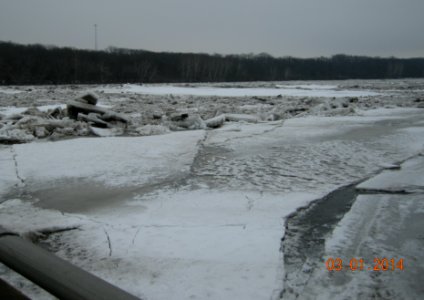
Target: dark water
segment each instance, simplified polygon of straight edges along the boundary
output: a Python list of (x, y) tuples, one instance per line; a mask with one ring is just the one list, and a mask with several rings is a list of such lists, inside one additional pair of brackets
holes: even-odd
[(98, 211), (104, 209), (113, 209), (113, 207), (120, 207), (122, 210), (122, 204), (136, 195), (140, 195), (152, 192), (156, 190), (169, 189), (174, 188), (182, 184), (181, 182), (185, 182), (187, 175), (183, 174), (166, 178), (150, 183), (144, 183), (139, 186), (121, 187), (112, 187), (93, 182), (88, 182), (81, 180), (64, 180), (59, 183), (53, 183), (43, 188), (38, 186), (36, 190), (27, 189), (26, 193), (29, 201), (37, 201), (33, 204), (38, 207), (49, 209), (54, 209), (62, 212), (71, 213), (88, 213)]
[[(308, 207), (300, 210), (291, 216), (286, 221), (286, 230), (282, 245), (284, 256), (285, 280), (286, 282), (300, 272), (302, 272), (302, 277), (307, 278), (306, 274), (316, 268), (322, 263), (324, 253), (325, 239), (333, 230), (338, 223), (350, 209), (354, 202), (358, 194), (354, 187), (359, 183), (355, 183), (338, 189), (316, 201)], [(285, 287), (281, 294), (281, 298), (287, 293), (292, 293), (290, 285), (285, 283)]]
[(124, 188), (118, 188), (106, 187), (102, 185), (93, 183), (77, 183), (69, 182), (69, 183), (58, 185), (54, 187), (42, 189), (30, 193), (31, 197), (38, 200), (35, 205), (42, 208), (51, 209), (55, 209), (63, 212), (74, 213), (80, 213), (98, 209), (104, 207), (108, 207), (115, 204), (116, 205), (130, 197), (134, 191), (134, 189)]

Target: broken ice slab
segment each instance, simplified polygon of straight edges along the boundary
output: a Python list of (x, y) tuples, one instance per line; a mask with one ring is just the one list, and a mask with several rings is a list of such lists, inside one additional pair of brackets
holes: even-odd
[(100, 118), (105, 121), (109, 122), (112, 121), (116, 121), (125, 123), (129, 123), (130, 122), (130, 118), (123, 114), (117, 113), (113, 111), (107, 110), (106, 111), (103, 115), (100, 115)]
[(64, 110), (63, 110), (60, 106), (52, 109), (47, 110), (50, 117), (57, 118), (57, 119), (64, 118), (65, 116)]
[(401, 169), (397, 170), (387, 170), (372, 178), (358, 185), (357, 189), (365, 191), (373, 191), (393, 193), (409, 193), (424, 192), (424, 176), (423, 172), (424, 168), (424, 156), (417, 156), (417, 157), (410, 159), (401, 165)]
[(91, 126), (89, 126), (89, 128), (90, 132), (96, 136), (101, 137), (111, 137), (116, 136), (124, 134), (123, 133), (121, 129), (113, 128), (99, 128)]
[(7, 120), (16, 121), (22, 119), (24, 116), (23, 115), (18, 113), (15, 113), (13, 114), (8, 115), (3, 119)]
[(22, 113), (22, 114), (27, 115), (35, 116), (39, 116), (41, 117), (46, 115), (46, 113), (41, 111), (36, 107), (31, 107), (29, 108)]
[(12, 127), (11, 127), (7, 125), (6, 126), (1, 128), (0, 131), (0, 144), (10, 144), (25, 143), (33, 140), (34, 138), (33, 134), (28, 134), (26, 131)]
[(98, 100), (99, 97), (93, 92), (91, 92), (86, 94), (79, 98), (83, 101), (83, 102), (88, 104), (95, 105), (97, 104)]
[(108, 123), (100, 119), (99, 120), (100, 115), (92, 113), (91, 113), (87, 115), (82, 113), (78, 113), (77, 118), (77, 120), (82, 121), (84, 121), (90, 123), (94, 123), (92, 124), (98, 127), (105, 128), (106, 128), (110, 126)]
[(36, 136), (38, 138), (43, 138), (48, 136), (49, 135), (49, 131), (44, 127), (42, 126), (38, 126), (40, 127), (35, 127), (34, 130), (34, 136)]
[(104, 109), (100, 107), (97, 107), (93, 105), (84, 103), (77, 101), (75, 101), (71, 100), (73, 101), (68, 101), (67, 106), (68, 115), (73, 119), (77, 119), (78, 117), (78, 113), (81, 113), (88, 114), (93, 112), (102, 114), (105, 113)]
[(62, 128), (69, 127), (73, 126), (74, 122), (68, 118), (64, 118), (59, 120), (55, 119), (48, 119), (35, 116), (26, 116), (21, 119), (15, 123), (15, 125), (22, 129), (26, 129), (32, 131), (33, 131), (35, 127), (44, 126), (48, 131), (52, 131), (56, 128)]
[(257, 116), (245, 114), (225, 114), (226, 121), (238, 122), (241, 121), (252, 123), (256, 123), (260, 120), (259, 119)]
[(191, 115), (193, 116), (188, 116), (182, 120), (173, 122), (170, 126), (171, 129), (176, 130), (186, 129), (190, 130), (203, 129), (207, 128), (205, 123), (201, 118), (200, 116), (196, 115)]
[(93, 105), (71, 100), (67, 104), (68, 113), (71, 118), (76, 119), (77, 119), (79, 113), (87, 114), (92, 113), (97, 113), (102, 115), (106, 115), (101, 119), (107, 118), (110, 120), (120, 121), (125, 123), (129, 123), (129, 118), (126, 116), (122, 114), (111, 111), (105, 108)]
[(380, 165), (383, 169), (392, 170), (397, 170), (401, 169), (401, 165), (399, 164), (380, 164)]
[(256, 123), (260, 120), (257, 116), (246, 114), (222, 114), (205, 121), (206, 126), (210, 128), (218, 128), (222, 126), (226, 121), (234, 122), (238, 122), (242, 121), (243, 122)]
[(173, 113), (175, 114), (171, 114), (169, 118), (170, 120), (175, 122), (182, 121), (188, 118), (189, 116), (189, 114), (187, 113)]
[(144, 136), (155, 135), (159, 135), (167, 133), (171, 132), (170, 131), (168, 127), (161, 125), (155, 125), (147, 124), (149, 125), (140, 126), (133, 129), (134, 135)]
[(222, 126), (225, 122), (226, 118), (224, 114), (222, 114), (212, 118), (205, 121), (206, 126), (210, 128), (218, 128)]

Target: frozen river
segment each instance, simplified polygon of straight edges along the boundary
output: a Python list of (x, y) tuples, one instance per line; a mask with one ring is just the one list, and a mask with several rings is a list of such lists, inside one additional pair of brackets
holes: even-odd
[[(376, 83), (378, 93), (363, 96), (348, 114), (341, 105), (330, 114), (323, 107), (331, 107), (331, 100), (342, 103), (347, 99), (320, 98), (324, 89), (335, 89), (333, 84), (319, 88), (312, 86), (308, 91), (320, 91), (315, 100), (313, 93), (293, 99), (273, 98), (274, 107), (288, 105), (291, 110), (297, 103), (312, 105), (308, 113), (294, 117), (254, 123), (230, 122), (215, 130), (192, 130), (140, 137), (81, 138), (55, 141), (40, 141), (17, 145), (3, 145), (0, 149), (1, 185), (0, 223), (27, 236), (38, 232), (70, 229), (36, 240), (45, 247), (71, 262), (144, 299), (279, 299), (281, 295), (288, 299), (356, 299), (363, 296), (390, 299), (412, 299), (421, 292), (416, 275), (423, 269), (421, 252), (423, 227), (412, 220), (419, 220), (424, 207), (420, 197), (423, 184), (418, 180), (410, 185), (404, 183), (403, 189), (411, 189), (411, 194), (384, 193), (389, 187), (396, 186), (396, 178), (424, 178), (424, 171), (419, 154), (424, 150), (424, 133), (423, 110), (413, 105), (419, 92), (409, 95), (409, 105), (395, 105), (397, 92), (384, 96), (384, 83)], [(376, 257), (405, 258), (405, 270), (397, 272), (329, 272), (325, 266), (325, 259), (338, 256), (347, 261), (352, 257), (361, 257), (369, 263)], [(352, 186), (348, 201), (336, 204), (343, 209), (326, 212), (327, 221), (319, 215), (329, 201), (319, 199), (339, 188), (380, 174), (370, 183), (364, 182), (364, 188), (383, 190), (382, 194), (361, 194)], [(0, 265), (0, 275), (33, 297), (43, 299), (50, 297)], [(253, 101), (259, 101), (257, 114), (263, 113), (268, 99), (236, 99), (220, 108), (223, 112), (231, 106), (252, 110)], [(120, 108), (127, 98), (132, 109), (138, 106), (132, 93), (113, 93), (103, 103)], [(191, 101), (202, 101), (182, 95), (172, 99), (180, 110)], [(218, 106), (225, 101), (208, 97), (204, 102)], [(156, 96), (143, 95), (140, 101), (156, 101)], [(384, 170), (404, 161), (401, 170)], [(296, 220), (297, 232), (291, 232), (290, 221)], [(402, 236), (402, 241), (394, 242), (396, 236)], [(391, 177), (386, 172), (400, 172)], [(350, 294), (344, 293), (347, 289), (354, 291)], [(120, 101), (113, 102), (114, 94)], [(301, 246), (302, 251), (292, 251)], [(399, 291), (408, 288), (410, 292)]]

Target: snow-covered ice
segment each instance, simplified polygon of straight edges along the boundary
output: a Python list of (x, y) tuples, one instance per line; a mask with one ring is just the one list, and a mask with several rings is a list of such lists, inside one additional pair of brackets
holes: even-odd
[(298, 89), (317, 90), (328, 90), (337, 89), (338, 87), (338, 85), (334, 85), (314, 84), (293, 84), (283, 85), (279, 84), (275, 86), (278, 88), (287, 89)]
[(300, 97), (353, 97), (376, 96), (378, 93), (370, 91), (340, 90), (333, 89), (333, 86), (310, 86), (310, 88), (304, 88), (307, 86), (300, 86), (301, 88), (298, 86), (287, 86), (275, 88), (224, 88), (203, 86), (193, 87), (186, 87), (166, 85), (138, 85), (128, 84), (120, 88), (105, 88), (101, 90), (106, 93), (130, 93), (139, 94), (162, 95), (183, 95), (233, 97), (260, 96), (276, 96), (280, 95)]
[(419, 156), (409, 160), (402, 165), (402, 171), (396, 170), (388, 170), (358, 185), (357, 187), (362, 190), (397, 192), (401, 192), (412, 193), (416, 191), (424, 191), (424, 178), (423, 174), (424, 166), (424, 156)]
[[(75, 180), (82, 179), (108, 186), (131, 186), (144, 184), (155, 179), (171, 177), (189, 171), (193, 159), (197, 151), (197, 144), (205, 136), (203, 131), (187, 131), (160, 136), (151, 136), (142, 138), (118, 137), (100, 139), (96, 138), (90, 138), (30, 144), (14, 145), (13, 150), (18, 158), (20, 176), (25, 179), (27, 185), (36, 187), (43, 183), (56, 183), (53, 181), (66, 179)], [(0, 155), (6, 156), (9, 149), (1, 149)]]
[[(0, 146), (0, 186), (2, 193), (0, 200), (0, 225), (8, 226), (23, 234), (45, 231), (52, 228), (72, 228), (40, 240), (50, 251), (126, 290), (145, 299), (278, 299), (283, 286), (284, 266), (281, 240), (285, 234), (285, 218), (336, 188), (370, 176), (385, 166), (397, 163), (422, 151), (424, 138), (422, 110), (408, 102), (409, 108), (385, 108), (385, 104), (369, 94), (358, 111), (346, 116), (335, 113), (330, 117), (312, 113), (269, 122), (231, 122), (218, 129), (175, 132), (155, 136), (139, 137), (80, 138), (51, 142), (40, 141), (27, 144)], [(327, 242), (327, 250), (344, 248), (348, 242), (337, 237), (350, 237), (346, 229), (361, 225), (352, 221), (363, 211), (371, 212), (375, 207), (362, 207), (373, 195), (360, 197)], [(173, 106), (183, 110), (192, 100), (194, 110), (206, 99), (208, 105), (219, 100), (213, 98), (183, 98), (164, 100), (147, 95), (146, 105), (165, 110)], [(292, 107), (291, 100), (283, 99), (279, 104), (273, 98), (266, 102), (230, 102), (226, 105), (239, 115), (257, 109), (270, 109), (277, 105)], [(0, 275), (20, 287), (34, 298), (43, 299), (48, 296), (1, 266)], [(300, 101), (302, 107), (315, 104), (312, 100), (320, 91), (330, 98), (331, 93), (343, 92), (340, 86), (306, 87), (300, 84), (294, 90), (314, 93), (312, 97)], [(419, 183), (422, 156), (405, 163), (400, 170)], [(106, 99), (108, 105), (114, 105), (131, 111), (139, 100), (130, 95), (124, 100), (114, 104), (112, 98)], [(324, 289), (315, 281), (328, 275), (323, 270), (315, 270), (305, 296), (317, 292), (311, 288)], [(221, 89), (241, 97), (246, 88), (213, 88), (207, 91), (220, 98)], [(383, 196), (385, 202), (378, 202), (382, 223), (385, 209), (397, 195)], [(130, 85), (104, 92), (123, 93), (150, 87)], [(404, 216), (413, 208), (396, 202)], [(174, 87), (158, 86), (158, 93), (168, 94)], [(410, 201), (418, 209), (418, 195), (409, 195), (416, 200)], [(358, 284), (370, 278), (357, 276)], [(264, 90), (252, 88), (255, 96)], [(329, 292), (321, 295), (337, 298)], [(410, 244), (408, 249), (414, 250), (417, 245)], [(248, 106), (239, 111), (238, 104)], [(232, 113), (223, 109), (222, 114)]]

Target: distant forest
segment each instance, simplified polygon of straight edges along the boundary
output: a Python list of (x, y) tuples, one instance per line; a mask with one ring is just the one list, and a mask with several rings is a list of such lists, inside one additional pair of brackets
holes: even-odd
[(211, 82), (303, 80), (362, 79), (415, 78), (424, 77), (424, 58), (413, 58), (407, 59), (354, 56), (340, 54), (329, 57), (309, 58), (305, 59), (290, 57), (275, 58), (265, 53), (257, 54), (233, 55), (157, 52), (117, 48), (111, 47), (104, 51), (98, 51), (56, 47), (40, 45), (24, 45), (7, 42), (0, 42), (0, 84), (77, 84), (110, 83)]

